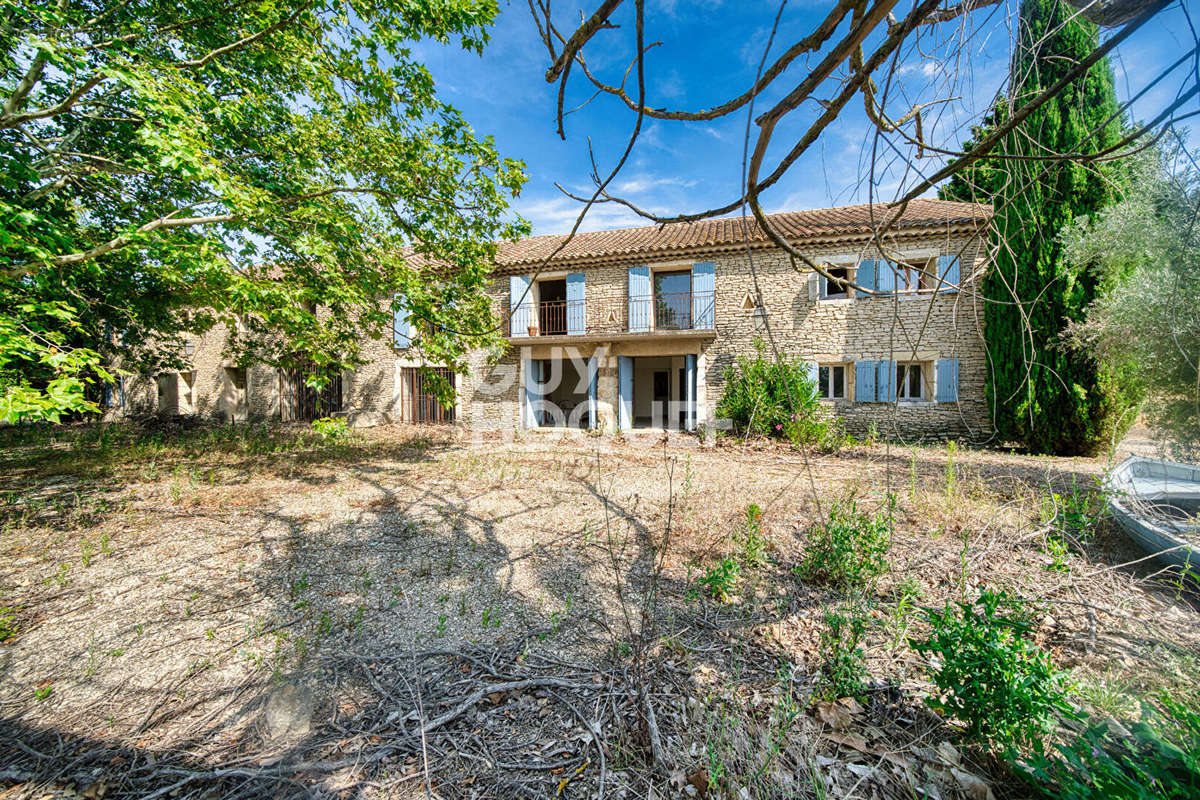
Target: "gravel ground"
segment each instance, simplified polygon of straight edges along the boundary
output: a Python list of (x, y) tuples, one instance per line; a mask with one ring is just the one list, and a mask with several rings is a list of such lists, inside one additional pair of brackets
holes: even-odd
[[(371, 684), (348, 667), (438, 650), (478, 652), (515, 647), (590, 668), (620, 661), (622, 643), (645, 624), (639, 613), (656, 554), (663, 558), (652, 650), (688, 679), (675, 689), (680, 712), (662, 725), (673, 767), (664, 792), (698, 793), (692, 778), (712, 740), (711, 703), (752, 708), (777, 687), (782, 664), (796, 686), (811, 692), (822, 609), (836, 598), (791, 576), (810, 526), (840, 497), (881, 508), (888, 490), (899, 498), (891, 568), (876, 590), (884, 601), (905, 589), (932, 606), (982, 585), (1000, 586), (1042, 604), (1039, 638), (1059, 663), (1098, 692), (1118, 687), (1116, 704), (1195, 674), (1200, 647), (1200, 619), (1184, 587), (1165, 582), (1107, 523), (1056, 564), (1044, 547), (1047, 497), (1090, 492), (1104, 462), (880, 445), (807, 456), (769, 444), (697, 447), (692, 439), (609, 442), (576, 435), (472, 442), (452, 432), (396, 427), (357, 433), (352, 445), (256, 455), (220, 450), (186, 456), (165, 446), (149, 461), (143, 452), (113, 448), (112, 455), (48, 458), (30, 445), (0, 451), (9, 463), (0, 598), (16, 629), (0, 647), (0, 718), (15, 733), (53, 731), (163, 752), (185, 752), (198, 763), (235, 753), (266, 764), (287, 737), (338, 721), (373, 697)], [(770, 563), (744, 574), (729, 602), (717, 603), (698, 590), (697, 576), (739, 547), (732, 537), (751, 502), (761, 507)], [(884, 610), (867, 655), (870, 670), (908, 692), (920, 689), (922, 665), (902, 641), (911, 623)], [(805, 714), (815, 743), (794, 761), (819, 760), (829, 787), (871, 786), (846, 765), (870, 748), (820, 739), (822, 719)], [(903, 742), (904, 749), (929, 748), (950, 735), (945, 729)], [(924, 759), (955, 770), (944, 751)], [(742, 733), (747, 753), (762, 744)]]

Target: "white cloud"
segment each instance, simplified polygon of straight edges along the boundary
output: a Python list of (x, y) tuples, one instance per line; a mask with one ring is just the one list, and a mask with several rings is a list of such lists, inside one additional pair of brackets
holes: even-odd
[[(582, 203), (560, 195), (556, 196), (523, 199), (515, 204), (515, 211), (532, 223), (534, 235), (561, 234), (570, 230), (583, 207)], [(643, 226), (653, 224), (625, 207), (614, 203), (598, 203), (591, 207), (579, 229), (583, 232)], [(651, 206), (647, 209), (655, 213), (663, 211), (659, 206)]]
[(637, 194), (650, 190), (670, 187), (689, 188), (697, 184), (697, 180), (674, 177), (661, 177), (646, 175), (638, 175), (620, 181), (613, 186), (613, 194)]

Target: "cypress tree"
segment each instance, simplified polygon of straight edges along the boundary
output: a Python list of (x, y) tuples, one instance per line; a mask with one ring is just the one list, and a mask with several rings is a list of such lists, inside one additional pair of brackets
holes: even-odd
[[(972, 165), (943, 190), (944, 198), (989, 200), (995, 204), (996, 258), (983, 282), (985, 331), (989, 360), (988, 397), (999, 438), (1019, 442), (1035, 452), (1065, 455), (1090, 454), (1104, 448), (1132, 422), (1134, 398), (1122, 376), (1107, 372), (1096, 360), (1070, 347), (1063, 338), (1067, 327), (1082, 320), (1087, 306), (1104, 290), (1095, 271), (1068, 267), (1060, 234), (1078, 217), (1091, 215), (1117, 199), (1120, 169), (1102, 162), (1036, 160), (1060, 154), (1094, 153), (1116, 144), (1123, 131), (1111, 68), (1104, 59), (1031, 114), (997, 146), (1002, 158), (985, 159)], [(1058, 0), (1023, 0), (1008, 96), (984, 123), (995, 125), (1061, 79), (1098, 45), (1097, 26), (1071, 16), (1071, 10)]]

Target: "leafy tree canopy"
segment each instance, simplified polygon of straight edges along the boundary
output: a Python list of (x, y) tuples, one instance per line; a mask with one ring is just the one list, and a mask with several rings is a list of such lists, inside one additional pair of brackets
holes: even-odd
[(1200, 204), (1200, 171), (1178, 141), (1170, 138), (1159, 149), (1149, 151), (1134, 164), (1132, 184), (1139, 187), (1120, 202), (1087, 219), (1077, 220), (1064, 237), (1068, 261), (1078, 270), (1092, 271), (1099, 282), (1115, 287), (1092, 304), (1084, 321), (1072, 328), (1073, 340), (1111, 369), (1133, 371), (1147, 393), (1146, 415), (1153, 429), (1176, 456), (1200, 459)]
[(357, 363), (363, 336), (390, 336), (390, 298), (403, 294), (414, 315), (430, 321), (422, 345), (440, 362), (459, 365), (469, 347), (495, 339), (463, 335), (494, 328), (482, 287), (490, 268), (495, 240), (522, 236), (527, 225), (506, 220), (507, 202), (526, 180), (522, 163), (500, 157), (491, 139), (477, 136), (456, 109), (438, 99), (431, 75), (414, 54), (414, 44), (430, 41), (480, 51), (499, 8), (494, 0), (310, 0), (293, 4), (266, 0), (59, 0), (52, 4), (0, 0), (0, 323), (0, 417), (43, 417), (88, 407), (79, 380), (81, 367), (121, 361), (128, 370), (156, 369), (180, 362), (180, 336), (226, 325), (236, 359), (289, 366), (348, 367)]
[[(1115, 95), (1111, 67), (1103, 58), (1029, 115), (1002, 139), (993, 153), (968, 165), (940, 192), (944, 198), (995, 203), (996, 262), (983, 281), (985, 300), (985, 334), (989, 356), (988, 396), (998, 436), (1044, 453), (1089, 454), (1112, 444), (1132, 419), (1137, 396), (1128, 371), (1115, 371), (1067, 345), (1064, 335), (1069, 326), (1082, 320), (1087, 306), (1112, 286), (1098, 282), (1095, 271), (1072, 269), (1065, 261), (1060, 233), (1079, 219), (1095, 213), (1117, 200), (1126, 178), (1120, 166), (1087, 156), (1106, 152), (1120, 143), (1124, 121)], [(977, 139), (1016, 114), (1034, 98), (1069, 75), (1098, 45), (1098, 30), (1060, 0), (1022, 0), (1008, 96), (1001, 99), (974, 134)]]

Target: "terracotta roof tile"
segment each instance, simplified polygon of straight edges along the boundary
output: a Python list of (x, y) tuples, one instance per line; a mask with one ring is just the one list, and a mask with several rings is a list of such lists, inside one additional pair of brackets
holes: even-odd
[[(705, 220), (698, 222), (601, 231), (577, 234), (554, 259), (553, 264), (567, 264), (603, 259), (626, 260), (635, 257), (710, 249), (715, 250), (729, 249), (746, 244), (741, 217)], [(860, 237), (870, 232), (887, 214), (887, 208), (877, 204), (777, 213), (768, 216), (774, 227), (791, 241), (799, 243), (806, 240)], [(936, 228), (979, 227), (990, 219), (993, 210), (987, 205), (924, 199), (911, 201), (894, 230), (900, 232)], [(534, 237), (500, 244), (496, 260), (497, 268), (510, 268), (539, 263), (566, 237), (560, 234)], [(753, 219), (749, 219), (749, 241), (752, 246), (769, 246), (769, 240)]]

